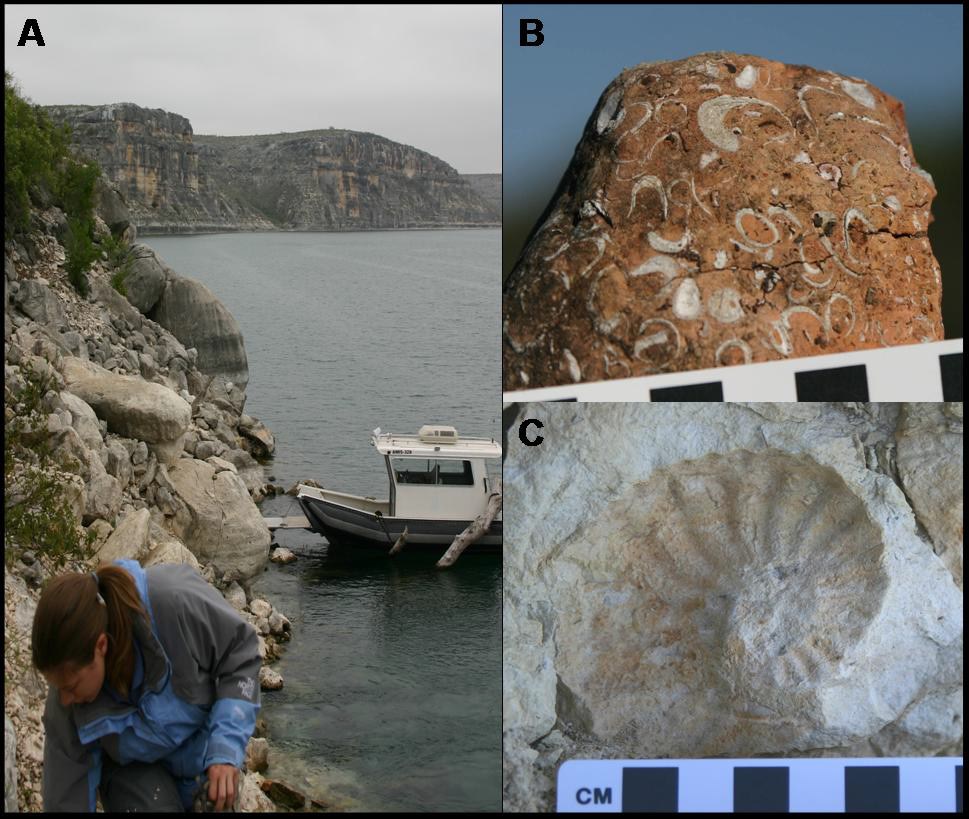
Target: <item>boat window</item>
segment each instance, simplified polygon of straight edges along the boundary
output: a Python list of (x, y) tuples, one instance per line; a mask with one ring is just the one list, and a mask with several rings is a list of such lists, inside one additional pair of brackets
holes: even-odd
[(433, 485), (474, 486), (474, 480), (470, 461), (408, 458), (391, 458), (397, 484), (420, 485)]

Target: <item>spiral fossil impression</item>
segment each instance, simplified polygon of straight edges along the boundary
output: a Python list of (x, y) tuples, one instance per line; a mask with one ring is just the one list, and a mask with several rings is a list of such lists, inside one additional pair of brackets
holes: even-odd
[[(611, 741), (626, 742), (633, 752), (652, 757), (664, 753), (698, 755), (769, 752), (812, 740), (834, 745), (878, 728), (867, 677), (852, 670), (857, 651), (881, 606), (888, 583), (881, 564), (884, 543), (862, 504), (835, 471), (806, 456), (738, 451), (684, 462), (658, 472), (616, 501), (565, 548), (560, 558), (582, 566), (581, 609), (560, 613), (556, 635), (560, 706), (565, 697), (574, 728)], [(812, 726), (825, 726), (824, 736), (812, 736)]]
[(644, 64), (621, 73), (603, 93), (545, 219), (532, 236), (505, 288), (503, 358), (506, 390), (720, 366), (942, 339), (940, 270), (926, 238), (935, 183), (914, 161), (901, 103), (859, 79), (744, 55), (716, 52), (675, 62)]

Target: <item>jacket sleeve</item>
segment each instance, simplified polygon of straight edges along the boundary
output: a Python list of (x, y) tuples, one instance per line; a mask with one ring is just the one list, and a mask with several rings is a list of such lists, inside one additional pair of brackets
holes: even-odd
[(257, 632), (219, 593), (195, 572), (191, 571), (179, 591), (178, 615), (180, 619), (180, 630), (189, 643), (187, 647), (203, 672), (207, 673), (215, 683), (215, 702), (210, 711), (208, 720), (209, 740), (203, 766), (219, 763), (241, 766), (244, 761), (247, 743), (253, 732), (260, 701), (259, 671), (261, 667)]
[(96, 793), (100, 780), (102, 761), (100, 748), (96, 743), (85, 747), (79, 740), (71, 711), (60, 704), (57, 691), (52, 685), (48, 693), (43, 720), (45, 735), (42, 787), (43, 804), (45, 812), (94, 812), (96, 808)]

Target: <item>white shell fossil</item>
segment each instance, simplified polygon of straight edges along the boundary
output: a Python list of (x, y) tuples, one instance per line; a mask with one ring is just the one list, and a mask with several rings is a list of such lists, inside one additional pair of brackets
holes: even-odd
[(882, 605), (888, 580), (880, 565), (884, 548), (880, 531), (838, 473), (810, 458), (769, 450), (759, 453), (740, 450), (676, 464), (635, 485), (567, 543), (558, 559), (582, 565), (583, 608), (558, 614), (556, 670), (587, 720), (580, 728), (604, 740), (623, 735), (644, 754), (662, 754), (672, 747), (691, 747), (700, 756), (782, 748), (808, 724), (845, 725), (842, 735), (825, 738), (832, 745), (878, 727), (882, 706), (871, 703), (859, 708), (858, 699), (868, 696), (872, 675), (850, 664)]
[(732, 109), (749, 105), (758, 105), (772, 108), (789, 122), (787, 116), (775, 105), (753, 97), (736, 97), (723, 95), (703, 102), (699, 107), (697, 115), (700, 130), (709, 141), (721, 149), (732, 152), (738, 151), (740, 144), (739, 140), (735, 134), (727, 130), (723, 122), (724, 117)]
[(680, 319), (694, 319), (700, 316), (702, 310), (700, 293), (696, 281), (691, 278), (687, 278), (678, 287), (673, 299), (673, 312)]

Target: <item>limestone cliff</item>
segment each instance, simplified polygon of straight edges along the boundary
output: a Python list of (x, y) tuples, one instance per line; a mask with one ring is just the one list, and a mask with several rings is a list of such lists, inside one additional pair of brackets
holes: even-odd
[(120, 190), (139, 232), (143, 234), (273, 229), (271, 222), (244, 202), (227, 197), (199, 166), (199, 152), (194, 144), (191, 124), (186, 118), (158, 109), (145, 109), (130, 103), (100, 106), (52, 106), (45, 109), (52, 119), (69, 123), (73, 131), (72, 146), (80, 153), (98, 162), (113, 185)]
[(499, 214), (501, 213), (502, 191), (502, 176), (498, 173), (492, 174), (462, 174), (462, 178), (468, 181), (473, 189), (496, 209)]
[(305, 230), (383, 229), (478, 225), (499, 222), (501, 212), (482, 198), (451, 166), (427, 153), (373, 134), (333, 129), (286, 134), (231, 137), (197, 136), (200, 162), (217, 186), (252, 204), (281, 227)]
[(187, 118), (158, 109), (146, 109), (130, 103), (97, 106), (52, 106), (45, 108), (52, 118), (72, 125), (74, 149), (98, 161), (113, 184), (123, 192), (140, 234), (276, 229), (317, 230), (350, 230), (495, 225), (500, 224), (500, 196), (495, 197), (495, 182), (483, 183), (462, 177), (454, 168), (432, 155), (373, 134), (333, 129), (284, 134), (227, 137), (195, 135)]

